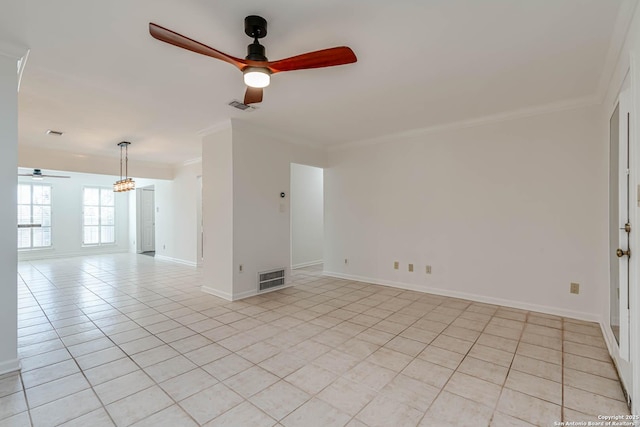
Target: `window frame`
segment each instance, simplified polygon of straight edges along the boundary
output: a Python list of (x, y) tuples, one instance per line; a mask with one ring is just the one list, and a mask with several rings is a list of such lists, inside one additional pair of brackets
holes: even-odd
[[(117, 241), (116, 198), (114, 192), (113, 205), (102, 205), (102, 191), (107, 191), (113, 194), (113, 189), (110, 187), (91, 185), (86, 185), (82, 187), (82, 200), (81, 207), (82, 205), (81, 234), (82, 247), (96, 247), (117, 245)], [(98, 208), (98, 225), (89, 225), (85, 224), (85, 209), (88, 207), (93, 207)], [(85, 231), (86, 227), (98, 227), (98, 243), (85, 243)], [(94, 189), (98, 190), (98, 205), (90, 205), (85, 202), (85, 189)], [(102, 210), (103, 207), (109, 207), (113, 208), (113, 225), (103, 225)], [(107, 242), (102, 242), (102, 227), (113, 227), (113, 241)]]
[[(19, 247), (18, 238), (16, 234), (16, 245), (18, 251), (29, 251), (48, 250), (53, 249), (53, 206), (52, 202), (53, 196), (53, 187), (51, 183), (35, 182), (18, 182), (16, 189), (17, 193), (21, 185), (30, 186), (30, 204), (19, 203), (17, 196), (16, 199), (16, 209), (19, 210), (19, 206), (30, 206), (30, 224), (34, 224), (34, 206), (48, 206), (50, 211), (50, 225), (38, 227), (37, 228), (41, 230), (47, 228), (49, 228), (50, 244), (46, 246), (34, 246), (34, 231), (35, 227), (29, 227), (30, 235), (30, 247)], [(33, 189), (37, 186), (49, 188), (49, 204), (35, 204), (33, 199), (34, 197), (34, 193)], [(17, 225), (19, 225), (18, 218), (16, 213), (16, 219)]]

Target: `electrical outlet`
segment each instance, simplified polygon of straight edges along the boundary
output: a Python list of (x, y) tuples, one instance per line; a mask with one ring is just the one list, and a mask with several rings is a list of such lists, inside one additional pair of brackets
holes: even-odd
[(408, 264), (408, 270), (409, 272), (413, 272), (414, 271), (414, 267), (413, 264)]
[(571, 283), (570, 286), (570, 293), (575, 294), (579, 294), (579, 287), (580, 287), (579, 283)]
[(166, 245), (163, 244), (163, 250), (166, 250)]
[(429, 265), (427, 265), (426, 268), (426, 274), (431, 274), (432, 272), (432, 267)]
[(348, 264), (348, 260), (346, 257), (344, 260), (344, 264)]
[(241, 264), (239, 264), (239, 272), (242, 273), (243, 271), (243, 265)]
[(398, 270), (399, 268), (399, 263), (398, 261), (394, 261), (394, 269)]

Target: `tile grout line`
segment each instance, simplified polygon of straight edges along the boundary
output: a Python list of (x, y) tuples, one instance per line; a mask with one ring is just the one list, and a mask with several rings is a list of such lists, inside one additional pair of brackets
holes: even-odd
[[(530, 312), (526, 311), (524, 320), (522, 322), (523, 324), (517, 342), (515, 350), (514, 348), (513, 356), (502, 383), (500, 393), (496, 402), (491, 419), (492, 422), (494, 416), (498, 409), (499, 404), (503, 394), (507, 380), (512, 369), (515, 358), (523, 336), (525, 332), (526, 327), (529, 318)], [(521, 420), (527, 422), (527, 420)], [(513, 417), (519, 419), (521, 418)]]
[[(64, 346), (65, 349), (81, 373), (83, 377), (89, 386), (93, 394), (99, 402), (107, 415), (114, 425), (116, 424), (111, 415), (106, 409), (106, 407), (100, 397), (96, 392), (93, 385), (86, 376), (84, 369), (80, 366), (75, 357), (68, 349), (68, 346), (64, 342), (56, 329), (51, 322), (48, 315), (41, 306), (40, 303), (27, 284), (27, 286), (33, 297), (45, 316), (49, 321), (56, 334)], [(65, 423), (81, 417), (86, 415), (94, 411), (95, 409), (83, 414), (82, 414), (77, 417), (65, 421)], [(34, 265), (34, 268), (50, 281), (50, 279), (36, 267)], [(91, 322), (95, 326), (103, 333), (90, 317), (87, 316)], [(84, 311), (74, 303), (75, 306), (85, 315)], [(74, 393), (67, 396), (64, 396), (49, 403), (52, 403), (59, 399), (73, 395)], [(109, 336), (105, 334), (109, 339), (113, 344), (113, 342)], [(65, 378), (70, 376), (74, 374), (71, 374), (61, 378)], [(26, 395), (26, 387), (25, 389), (25, 397)], [(54, 286), (56, 285), (52, 282), (51, 282)], [(50, 364), (46, 366), (52, 366)]]
[[(344, 294), (336, 293), (338, 286), (330, 282), (328, 283), (323, 283), (321, 289), (317, 289), (321, 292), (309, 292), (309, 290), (304, 288), (299, 291), (302, 292), (306, 292), (300, 301), (306, 301), (313, 302), (313, 305), (298, 306), (298, 310), (293, 312), (289, 312), (285, 310), (279, 310), (287, 306), (287, 303), (283, 300), (273, 301), (272, 306), (266, 309), (262, 306), (267, 304), (269, 300), (265, 298), (258, 300), (258, 303), (253, 305), (255, 307), (259, 307), (266, 310), (258, 314), (246, 314), (241, 311), (251, 307), (248, 306), (238, 306), (231, 303), (227, 303), (216, 305), (214, 307), (223, 307), (237, 314), (241, 314), (245, 317), (236, 321), (239, 322), (245, 319), (258, 319), (261, 314), (268, 313), (276, 313), (281, 317), (275, 318), (277, 319), (288, 316), (301, 321), (294, 326), (288, 326), (281, 331), (287, 331), (295, 328), (301, 325), (310, 324), (314, 325), (319, 328), (314, 334), (310, 335), (306, 335), (302, 341), (297, 341), (296, 339), (296, 344), (292, 345), (287, 344), (287, 349), (292, 348), (296, 346), (305, 342), (312, 342), (317, 344), (326, 345), (330, 348), (327, 352), (320, 354), (323, 355), (334, 350), (338, 351), (338, 346), (330, 343), (325, 343), (326, 341), (318, 339), (316, 340), (317, 337), (325, 332), (334, 330), (337, 332), (342, 332), (342, 330), (335, 329), (340, 325), (345, 325), (347, 328), (349, 324), (358, 325), (358, 327), (364, 327), (365, 329), (358, 332), (354, 334), (353, 331), (360, 328), (356, 328), (352, 330), (348, 330), (348, 336), (347, 340), (342, 342), (344, 343), (354, 339), (359, 339), (374, 345), (378, 348), (373, 352), (368, 354), (362, 359), (358, 358), (358, 363), (362, 363), (372, 356), (376, 352), (383, 348), (389, 348), (387, 349), (398, 351), (391, 347), (385, 347), (391, 340), (401, 337), (411, 341), (415, 341), (425, 345), (425, 348), (415, 356), (411, 356), (412, 358), (410, 363), (414, 361), (419, 358), (419, 355), (431, 346), (439, 349), (443, 348), (432, 344), (434, 340), (443, 335), (450, 337), (443, 332), (448, 328), (451, 327), (455, 321), (461, 318), (467, 313), (472, 313), (469, 309), (474, 306), (474, 301), (465, 301), (466, 305), (464, 309), (459, 309), (461, 310), (453, 320), (448, 321), (445, 328), (441, 331), (432, 339), (427, 343), (421, 343), (423, 342), (409, 337), (405, 337), (401, 335), (414, 325), (419, 321), (423, 319), (427, 315), (437, 309), (441, 307), (454, 309), (459, 310), (454, 307), (448, 307), (445, 305), (451, 301), (456, 303), (459, 299), (452, 299), (446, 298), (440, 299), (438, 305), (434, 306), (427, 311), (426, 311), (424, 315), (414, 320), (410, 323), (398, 323), (404, 326), (404, 328), (393, 334), (391, 336), (385, 343), (381, 345), (376, 342), (370, 342), (365, 339), (358, 337), (363, 333), (368, 330), (377, 331), (381, 333), (388, 333), (383, 330), (376, 329), (374, 326), (384, 321), (388, 320), (388, 318), (396, 314), (401, 314), (405, 309), (410, 307), (414, 304), (422, 301), (422, 297), (417, 297), (411, 293), (406, 294), (401, 291), (398, 291), (394, 294), (381, 293), (378, 291), (364, 292), (364, 287), (354, 288), (349, 288), (348, 292)], [(145, 285), (140, 287), (145, 291), (145, 293), (140, 300), (130, 295), (132, 295), (126, 292), (122, 294), (153, 310), (159, 314), (164, 314), (163, 312), (157, 309), (157, 307), (161, 307), (165, 304), (157, 304), (155, 303), (161, 299), (165, 299), (168, 300), (167, 304), (175, 303), (183, 307), (191, 308), (186, 301), (190, 301), (194, 299), (193, 297), (193, 293), (189, 291), (184, 291), (178, 300), (174, 300), (171, 294), (173, 289), (177, 290), (179, 289), (177, 285), (173, 286), (162, 284), (160, 289), (155, 291), (149, 291), (154, 294), (151, 296), (146, 294), (147, 287), (152, 285), (153, 280), (145, 280)], [(377, 320), (377, 322), (370, 326), (368, 326), (368, 322), (366, 318), (361, 319), (364, 323), (359, 323), (354, 319), (359, 316), (374, 308), (379, 307), (389, 301), (394, 301), (398, 303), (391, 309), (392, 313), (383, 318)], [(107, 300), (103, 297), (104, 293), (101, 289), (96, 289), (97, 284), (93, 284), (90, 286), (80, 283), (77, 284), (81, 286), (92, 292), (100, 301), (104, 302), (115, 310), (124, 315), (128, 319), (134, 323), (140, 328), (150, 333), (147, 327), (157, 324), (155, 323), (145, 326), (138, 324), (136, 320), (129, 318), (127, 314), (120, 312), (118, 308), (109, 302), (112, 300)], [(503, 391), (506, 380), (508, 378), (508, 374), (512, 371), (515, 358), (515, 356), (522, 340), (523, 335), (527, 324), (529, 316), (535, 314), (527, 312), (517, 344), (515, 349), (512, 354), (510, 365), (507, 369), (507, 373), (503, 382), (500, 394), (497, 401), (491, 419), (495, 415), (496, 409)], [(473, 346), (477, 344), (480, 338), (485, 332), (491, 320), (498, 318), (496, 314), (500, 308), (500, 306), (493, 306), (497, 307), (487, 322), (484, 326), (481, 331), (478, 331), (478, 335), (472, 343), (471, 341), (471, 346), (463, 356), (462, 354), (463, 360), (468, 356)], [(330, 322), (322, 322), (320, 319), (327, 317), (333, 318), (334, 317), (329, 315), (334, 312), (338, 312), (341, 310), (346, 310), (357, 314), (348, 318), (337, 317), (335, 318), (341, 321), (335, 325)], [(565, 365), (564, 356), (564, 338), (565, 332), (564, 327), (564, 323), (562, 323), (561, 329), (561, 339), (562, 343), (561, 352), (562, 355), (561, 368), (563, 372), (563, 376), (561, 384), (563, 395), (561, 408), (564, 409), (564, 374), (565, 370), (564, 363)], [(120, 348), (120, 346), (114, 343), (109, 334), (105, 334), (101, 327), (97, 326), (95, 322), (99, 320), (99, 319), (94, 320), (95, 316), (90, 316), (96, 313), (100, 313), (101, 311), (91, 312), (88, 316), (85, 311), (74, 303), (72, 305), (76, 306), (91, 322), (95, 326), (97, 330), (99, 330), (113, 343), (115, 348)], [(281, 418), (282, 420), (294, 412), (299, 408), (304, 405), (310, 400), (315, 398), (325, 389), (335, 383), (339, 379), (343, 376), (338, 376), (337, 378), (332, 380), (329, 384), (319, 391), (313, 394), (311, 394), (309, 400), (302, 403), (296, 408), (288, 412), (288, 414)], [(333, 303), (343, 295), (356, 294), (356, 296), (358, 292), (362, 292), (366, 295), (360, 295), (360, 300), (357, 299), (341, 305)], [(202, 330), (201, 333), (191, 329), (189, 325), (187, 325), (177, 322), (179, 324), (173, 329), (169, 329), (172, 330), (177, 329), (183, 327), (190, 330), (194, 331), (194, 336), (202, 336), (211, 342), (220, 345), (222, 345), (218, 342), (222, 340), (214, 340), (207, 337), (201, 334), (203, 334), (213, 329)], [(451, 376), (455, 374), (458, 370), (460, 363), (458, 365), (453, 371), (451, 375), (445, 383), (440, 389), (436, 396), (429, 405), (422, 415), (421, 420), (425, 418), (424, 417), (433, 403), (441, 393), (451, 379)], [(271, 338), (278, 335), (270, 335), (268, 338), (262, 339), (254, 343), (248, 344), (243, 346), (235, 351), (229, 349), (223, 346), (225, 348), (230, 351), (230, 354), (234, 354), (240, 357), (243, 357), (237, 353), (245, 349), (261, 342), (266, 342)], [(250, 398), (263, 391), (265, 389), (261, 389), (261, 390), (257, 392), (246, 398), (242, 394), (242, 401), (237, 405), (227, 409), (226, 411), (218, 415), (217, 417), (221, 416), (232, 410), (245, 402), (249, 403), (251, 405), (256, 406), (250, 400)], [(376, 304), (372, 306), (365, 304), (368, 308), (362, 310), (363, 307), (358, 307), (354, 306), (351, 310), (345, 308), (352, 304), (357, 304), (364, 299), (366, 299), (370, 302), (376, 302)], [(38, 305), (39, 306), (43, 316), (45, 317), (51, 326), (54, 326), (51, 322), (49, 317), (42, 307), (37, 298), (31, 289), (27, 285), (27, 288)], [(56, 296), (56, 292), (51, 291), (46, 293), (42, 292), (47, 298), (49, 302), (49, 306), (48, 310), (50, 310), (52, 306), (58, 298)], [(356, 416), (364, 410), (371, 402), (374, 399), (378, 396), (383, 396), (382, 391), (384, 387), (377, 391), (373, 398), (366, 404), (353, 416), (349, 419), (354, 420)], [(313, 313), (313, 317), (303, 316), (303, 312), (308, 311), (310, 307), (316, 307), (318, 306), (331, 306), (334, 308), (330, 311), (325, 311), (326, 307), (318, 307), (318, 310), (311, 310)], [(127, 273), (127, 278), (122, 279), (125, 280), (129, 283), (136, 280), (134, 277), (144, 277), (144, 274), (138, 274), (136, 275)], [(60, 289), (61, 294), (65, 295), (67, 291), (72, 286), (64, 286), (61, 288), (59, 288), (49, 280), (49, 282), (53, 284), (56, 289)], [(148, 376), (145, 370), (132, 359), (132, 356), (125, 352), (126, 356), (133, 361), (133, 362), (138, 368), (140, 370)], [(205, 306), (199, 305), (197, 309), (191, 309), (198, 313), (203, 314), (203, 312), (209, 310), (209, 308), (202, 308)], [(401, 374), (404, 368), (399, 371), (394, 370), (395, 374), (391, 380), (387, 384), (391, 382)], [(378, 300), (374, 299), (370, 300), (368, 299), (376, 295), (383, 295), (387, 298)], [(112, 285), (99, 279), (104, 285), (117, 290), (117, 285)], [(195, 363), (196, 367), (184, 373), (192, 372), (197, 369), (201, 369), (202, 367), (199, 363)], [(159, 340), (164, 344), (161, 344), (157, 347), (153, 347), (151, 350), (160, 346), (166, 345), (172, 348), (170, 343), (163, 340)], [(243, 334), (248, 333), (249, 330), (245, 329), (238, 329), (236, 334)], [(307, 361), (305, 359), (305, 366), (312, 365), (317, 358)], [(224, 323), (219, 326), (228, 326), (235, 329), (232, 325), (236, 322), (235, 320), (234, 322)], [(249, 361), (252, 367), (257, 367), (263, 369), (265, 369), (258, 365), (262, 362), (254, 363)], [(188, 353), (181, 350), (177, 352), (188, 360), (192, 360), (184, 355)], [(287, 381), (279, 374), (274, 375), (278, 378), (278, 381)], [(65, 282), (73, 280), (70, 274), (64, 278)], [(151, 378), (154, 384), (158, 386), (162, 389), (161, 385), (155, 379)], [(284, 298), (288, 298), (289, 294), (284, 292), (279, 295)], [(114, 278), (109, 278), (113, 283), (117, 281), (117, 277), (113, 274)], [(258, 408), (261, 413), (265, 414), (270, 417), (272, 417), (259, 407)], [(71, 357), (77, 365), (76, 357), (71, 353)], [(25, 395), (25, 401), (26, 399), (26, 389), (23, 382), (23, 388)], [(203, 315), (210, 319), (216, 319), (210, 315)], [(107, 409), (106, 408), (99, 397), (97, 398), (101, 403), (103, 408)], [(185, 410), (186, 415), (193, 419), (190, 413)], [(465, 329), (469, 329), (469, 331), (476, 331), (460, 325), (460, 327)], [(54, 331), (56, 331), (56, 336), (61, 339), (59, 334), (57, 333), (57, 329), (53, 328)], [(63, 342), (64, 348), (70, 353), (67, 346)], [(169, 320), (176, 320), (171, 316), (167, 315)], [(61, 301), (65, 300), (66, 296), (61, 296)], [(314, 319), (320, 320), (317, 323), (313, 323)], [(221, 380), (218, 382), (225, 384), (225, 380)], [(178, 403), (172, 398), (170, 399), (174, 402), (174, 405)], [(89, 355), (96, 352), (92, 351), (86, 354)], [(562, 420), (564, 417), (564, 412), (561, 412)], [(488, 333), (492, 336), (500, 337), (497, 335), (493, 335), (492, 333)], [(171, 378), (177, 378), (175, 377), (185, 374), (183, 373)], [(164, 408), (154, 413), (154, 414), (163, 410), (167, 408)], [(267, 321), (265, 324), (271, 323), (273, 321)], [(156, 336), (155, 332), (150, 334), (153, 336)], [(235, 374), (238, 375), (245, 371), (242, 371)], [(128, 269), (122, 269), (121, 271), (128, 271)], [(273, 373), (267, 370), (267, 372), (273, 375)], [(88, 382), (91, 388), (93, 388), (90, 382)], [(411, 404), (407, 405), (415, 409)], [(414, 317), (414, 314), (410, 314), (409, 316)], [(498, 347), (490, 346), (493, 348), (498, 349)], [(148, 305), (148, 303), (152, 303), (155, 305)], [(281, 352), (275, 354), (283, 354), (282, 350)], [(439, 363), (436, 363), (438, 365), (445, 366)], [(294, 293), (289, 298), (293, 298)], [(148, 297), (155, 298), (150, 300)], [(154, 363), (154, 365), (158, 363), (163, 363), (161, 362)], [(474, 400), (470, 399), (470, 401), (475, 402)], [(31, 416), (30, 410), (28, 415)], [(304, 285), (300, 285), (301, 289)], [(95, 351), (100, 351), (105, 349), (97, 350)], [(198, 349), (194, 349), (190, 351), (194, 351)], [(404, 297), (399, 296), (404, 294)], [(354, 308), (358, 311), (353, 311)], [(84, 376), (84, 371), (81, 370)], [(163, 321), (157, 322), (157, 323), (161, 323)], [(164, 390), (161, 391), (166, 394)], [(295, 315), (299, 312), (298, 316)], [(139, 320), (145, 317), (143, 317), (138, 319)], [(186, 298), (190, 296), (192, 298)], [(563, 318), (560, 319), (563, 322)], [(445, 347), (443, 350), (447, 350)], [(154, 314), (148, 315), (153, 316)], [(472, 319), (466, 319), (469, 320), (474, 320)], [(402, 352), (401, 352), (403, 354), (407, 354)], [(537, 360), (539, 358), (534, 358)], [(116, 378), (121, 378), (122, 376)], [(110, 415), (107, 410), (108, 415)], [(221, 314), (220, 316), (225, 315)], [(83, 332), (78, 333), (82, 334)], [(91, 342), (92, 340), (87, 341)], [(125, 398), (119, 399), (121, 400)]]
[[(471, 350), (489, 324), (491, 320), (494, 316), (495, 312), (492, 314), (490, 319), (480, 332), (477, 338), (473, 342), (472, 344), (464, 355), (463, 359), (453, 371), (447, 380), (440, 389), (433, 400), (429, 405), (425, 411), (419, 422), (421, 424), (434, 403), (442, 393), (446, 387), (450, 380), (457, 370), (459, 366), (466, 357), (468, 357)], [(439, 336), (443, 334), (445, 330), (466, 311), (465, 309), (453, 320), (449, 323), (447, 327), (436, 337), (431, 341), (433, 342)], [(474, 304), (472, 301), (467, 308)]]

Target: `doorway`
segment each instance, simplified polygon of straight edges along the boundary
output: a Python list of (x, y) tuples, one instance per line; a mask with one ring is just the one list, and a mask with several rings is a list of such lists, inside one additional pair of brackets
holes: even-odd
[(631, 332), (631, 318), (632, 314), (630, 301), (636, 270), (633, 262), (629, 262), (632, 256), (636, 257), (638, 253), (633, 244), (635, 237), (635, 229), (638, 225), (634, 220), (636, 212), (635, 205), (632, 201), (632, 189), (635, 188), (632, 163), (633, 141), (632, 136), (632, 103), (629, 77), (624, 83), (610, 116), (609, 125), (609, 232), (610, 309), (609, 322), (613, 357), (623, 384), (629, 394), (632, 390), (632, 360), (631, 347), (636, 344), (634, 336)]
[(150, 255), (155, 255), (155, 191), (154, 186), (149, 186), (138, 189), (137, 194), (137, 218), (138, 240), (139, 244), (137, 249), (139, 253)]
[(202, 266), (204, 261), (204, 235), (203, 224), (202, 201), (202, 176), (198, 176), (196, 186), (196, 193), (197, 205), (196, 209), (197, 239), (197, 266)]
[(291, 269), (304, 270), (311, 272), (322, 272), (323, 260), (324, 230), (324, 211), (323, 180), (324, 172), (321, 168), (291, 163), (290, 184), (291, 245)]

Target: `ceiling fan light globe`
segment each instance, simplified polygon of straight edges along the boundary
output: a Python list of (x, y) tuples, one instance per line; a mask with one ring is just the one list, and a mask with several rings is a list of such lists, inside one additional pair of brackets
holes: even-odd
[(253, 67), (248, 67), (243, 71), (244, 77), (244, 82), (247, 86), (255, 88), (262, 88), (267, 87), (270, 83), (270, 73), (265, 69)]
[(43, 179), (43, 177), (42, 176), (34, 175), (32, 176), (32, 180), (38, 181), (42, 181)]

